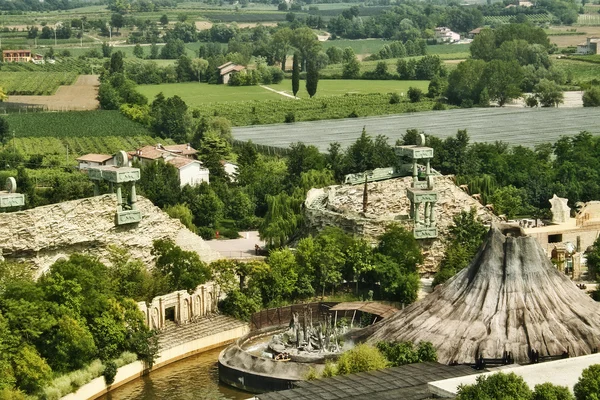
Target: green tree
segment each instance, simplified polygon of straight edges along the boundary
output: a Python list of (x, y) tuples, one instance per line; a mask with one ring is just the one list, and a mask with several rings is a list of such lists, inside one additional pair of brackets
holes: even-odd
[(113, 47), (106, 42), (103, 42), (101, 47), (102, 55), (105, 58), (111, 57), (111, 52), (112, 54)]
[(124, 66), (123, 61), (124, 53), (120, 51), (116, 51), (118, 52), (112, 53), (110, 63), (110, 74), (119, 73), (123, 73), (124, 71)]
[(165, 163), (162, 159), (157, 161), (143, 164), (141, 168), (141, 177), (139, 183), (139, 188), (142, 194), (149, 199), (156, 205), (161, 208), (166, 206), (178, 204), (179, 200), (180, 190), (179, 172), (173, 165)]
[(387, 361), (381, 352), (375, 347), (365, 344), (359, 344), (359, 345), (343, 353), (337, 361), (337, 374), (343, 375), (382, 369), (386, 368), (388, 365)]
[(143, 59), (145, 56), (143, 48), (138, 44), (137, 43), (134, 47), (133, 51), (133, 55), (138, 58)]
[(556, 82), (546, 79), (542, 79), (534, 88), (534, 93), (542, 107), (558, 107), (558, 105), (564, 102), (564, 95), (560, 87)]
[(187, 115), (188, 108), (186, 104), (178, 95), (165, 99), (161, 92), (156, 97), (151, 106), (151, 114), (153, 118), (151, 126), (155, 133), (161, 137), (166, 138), (170, 138), (178, 142), (186, 142), (188, 133), (191, 124)]
[(486, 63), (481, 60), (470, 59), (463, 62), (459, 63), (456, 69), (450, 73), (448, 80), (448, 86), (446, 94), (450, 103), (457, 105), (466, 105), (469, 101), (471, 105), (479, 103), (479, 96), (481, 88), (479, 83), (483, 74)]
[(497, 102), (499, 106), (503, 106), (507, 101), (520, 97), (522, 93), (520, 87), (522, 79), (522, 70), (516, 61), (510, 61), (492, 60), (485, 66), (482, 77), (482, 86), (487, 89), (490, 99)]
[(453, 224), (450, 228), (449, 242), (446, 247), (446, 251), (441, 263), (440, 269), (436, 274), (433, 281), (432, 286), (436, 286), (444, 282), (469, 265), (484, 240), (486, 229), (482, 223), (477, 218), (476, 209), (472, 207), (469, 212), (463, 211), (459, 214), (453, 217)]
[(355, 55), (352, 52), (352, 56), (347, 58), (344, 62), (342, 68), (342, 77), (345, 79), (358, 79), (360, 76), (360, 63)]
[(210, 227), (215, 228), (220, 220), (222, 220), (224, 211), (224, 204), (209, 184), (202, 182), (201, 184), (194, 187), (187, 185), (183, 188), (181, 195), (181, 200), (187, 204), (193, 215), (193, 223), (198, 227)]
[(307, 62), (310, 60), (314, 61), (314, 59), (320, 50), (321, 49), (321, 45), (312, 29), (308, 27), (302, 27), (294, 30), (292, 38), (292, 44), (298, 51), (301, 57), (301, 70), (305, 70), (307, 67)]
[(298, 53), (294, 53), (293, 57), (292, 78), (292, 90), (294, 97), (298, 93), (299, 87), (299, 76), (300, 72), (299, 65), (299, 55)]
[(418, 346), (414, 346), (413, 342), (408, 341), (406, 342), (379, 342), (375, 345), (381, 353), (385, 356), (390, 365), (394, 367), (408, 364), (424, 362), (433, 362), (437, 361), (437, 353), (431, 342), (419, 342)]
[[(582, 98), (584, 107), (596, 107), (600, 106), (600, 87), (591, 87), (591, 88), (585, 91)], [(0, 126), (0, 133), (1, 131), (1, 124)]]
[(264, 306), (270, 307), (278, 305), (285, 301), (291, 300), (296, 287), (298, 277), (296, 260), (293, 253), (288, 249), (282, 249), (280, 250), (271, 251), (267, 262), (268, 268), (261, 269), (259, 273), (255, 273), (250, 283), (257, 287), (261, 292)]
[(532, 393), (530, 389), (521, 377), (513, 373), (504, 374), (503, 372), (490, 375), (481, 375), (476, 378), (476, 384), (470, 385), (464, 385), (459, 387), (456, 400), (500, 400), (506, 399), (517, 400), (528, 400), (532, 398)]
[(307, 60), (306, 90), (311, 98), (316, 94), (317, 90), (319, 75), (316, 63), (313, 59)]
[(166, 277), (172, 290), (186, 290), (191, 293), (195, 290), (197, 286), (208, 281), (211, 277), (210, 268), (201, 260), (196, 252), (188, 251), (184, 251), (171, 240), (166, 240), (160, 239), (153, 242), (152, 255), (156, 256), (156, 270)]
[(594, 364), (589, 367), (584, 369), (577, 383), (575, 384), (573, 389), (576, 400), (594, 400), (600, 398), (600, 364)]
[(526, 196), (523, 189), (518, 189), (511, 185), (498, 189), (494, 192), (490, 199), (490, 200), (494, 206), (494, 211), (500, 215), (504, 214), (507, 218), (511, 219), (518, 215), (520, 215), (527, 211), (527, 204), (525, 200)]
[(416, 272), (418, 264), (423, 263), (423, 257), (419, 246), (413, 234), (397, 224), (392, 224), (386, 229), (385, 233), (380, 236), (378, 245), (376, 249), (378, 253), (388, 257), (403, 269), (409, 272)]
[(52, 371), (44, 359), (39, 354), (35, 347), (28, 344), (21, 344), (13, 360), (13, 368), (17, 386), (29, 394), (37, 394), (45, 385), (49, 383), (52, 377)]
[(176, 204), (171, 206), (166, 206), (164, 210), (171, 218), (177, 219), (187, 228), (193, 232), (195, 232), (196, 228), (193, 223), (193, 215), (189, 207), (185, 204)]
[(259, 229), (259, 233), (262, 240), (266, 241), (269, 247), (274, 248), (279, 248), (284, 246), (294, 234), (296, 234), (302, 222), (301, 208), (305, 198), (300, 194), (291, 196), (284, 192), (277, 195), (266, 195), (266, 199), (268, 210), (265, 216), (264, 220)]
[(113, 13), (111, 16), (111, 29), (115, 27), (118, 33), (119, 29), (123, 27), (125, 22), (123, 15), (119, 13)]
[(199, 83), (205, 76), (208, 70), (209, 65), (208, 61), (202, 58), (196, 58), (192, 60), (191, 68), (193, 73), (194, 78), (198, 80)]
[(165, 14), (164, 14), (160, 17), (159, 22), (162, 23), (160, 24), (164, 26), (168, 25), (169, 21), (168, 16)]
[(545, 383), (536, 385), (535, 384), (532, 400), (575, 400), (575, 398), (570, 391), (568, 387), (564, 386), (553, 385), (552, 383)]
[(7, 141), (10, 135), (9, 124), (6, 118), (0, 117), (0, 144), (5, 144)]
[[(595, 241), (592, 247), (592, 250), (586, 253), (588, 272), (591, 279), (597, 279), (600, 271), (600, 237), (595, 240)], [(593, 296), (597, 302), (600, 300), (600, 292), (597, 288)]]
[(423, 96), (423, 92), (418, 88), (410, 87), (407, 92), (410, 102), (415, 103), (421, 101), (421, 100)]
[(156, 43), (154, 42), (152, 42), (150, 49), (150, 59), (158, 59), (159, 53), (159, 49)]

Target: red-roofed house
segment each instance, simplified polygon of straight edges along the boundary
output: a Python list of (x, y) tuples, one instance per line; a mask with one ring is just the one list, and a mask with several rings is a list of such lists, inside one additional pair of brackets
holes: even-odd
[(228, 62), (218, 67), (223, 84), (227, 84), (228, 83), (230, 78), (233, 73), (239, 72), (245, 69), (245, 67), (240, 65), (235, 64), (231, 62)]
[(114, 165), (114, 159), (112, 155), (100, 154), (86, 154), (76, 159), (79, 164), (78, 168), (81, 170), (86, 170), (92, 167), (95, 167), (109, 165)]
[(156, 146), (145, 146), (129, 153), (133, 160), (141, 163), (142, 165), (150, 162), (154, 162), (159, 159), (163, 159), (167, 163), (172, 165), (179, 170), (180, 183), (182, 187), (186, 185), (195, 186), (203, 182), (209, 183), (209, 170), (203, 167), (202, 163), (194, 158), (198, 151), (194, 149), (188, 144), (166, 145), (157, 144)]

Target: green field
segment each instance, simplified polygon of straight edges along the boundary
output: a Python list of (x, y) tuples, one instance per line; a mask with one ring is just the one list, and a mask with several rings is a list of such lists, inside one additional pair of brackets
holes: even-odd
[(285, 97), (257, 86), (245, 86), (239, 87), (192, 82), (185, 83), (164, 84), (156, 85), (142, 85), (138, 86), (138, 91), (144, 95), (151, 101), (157, 94), (161, 92), (167, 97), (171, 97), (177, 95), (183, 99), (189, 106), (197, 106), (205, 103), (216, 102), (230, 102), (254, 100), (284, 99)]
[(10, 114), (3, 117), (9, 122), (10, 131), (15, 133), (15, 137), (52, 137), (56, 138), (117, 136), (121, 137), (138, 136), (147, 136), (151, 133), (143, 126), (130, 120), (117, 111), (75, 111), (71, 112), (46, 112)]
[[(333, 80), (321, 79), (318, 84), (317, 96), (324, 96), (343, 95), (348, 93), (353, 94), (382, 93), (389, 93), (393, 92), (402, 93), (406, 93), (410, 87), (415, 87), (427, 92), (429, 81), (411, 81), (389, 80)], [(286, 80), (281, 83), (276, 85), (266, 85), (274, 89), (291, 94), (291, 81)], [(305, 82), (301, 81), (300, 89), (297, 96), (301, 98), (307, 98), (309, 97), (305, 87)]]
[(73, 83), (77, 77), (77, 73), (67, 72), (2, 72), (0, 75), (0, 85), (8, 95), (52, 95), (60, 85), (69, 85)]
[(573, 83), (577, 84), (600, 79), (600, 64), (590, 62), (567, 59), (557, 59), (553, 61), (554, 63), (554, 68), (565, 73), (571, 75)]
[[(138, 91), (144, 95), (151, 101), (161, 91), (167, 98), (177, 94), (192, 108), (206, 103), (275, 100), (291, 100), (291, 99), (258, 86), (248, 86), (236, 87), (225, 85), (217, 85), (202, 83), (189, 82), (183, 83), (152, 85), (138, 85)], [(317, 97), (349, 94), (383, 93), (389, 93), (393, 92), (404, 93), (411, 87), (416, 87), (426, 91), (428, 87), (428, 81), (409, 81), (387, 80), (383, 81), (361, 80), (337, 80), (321, 79), (318, 84)], [(276, 85), (265, 85), (278, 91), (282, 91), (291, 94), (291, 80), (285, 80), (281, 83)], [(305, 88), (305, 81), (301, 81), (298, 97), (309, 98)]]

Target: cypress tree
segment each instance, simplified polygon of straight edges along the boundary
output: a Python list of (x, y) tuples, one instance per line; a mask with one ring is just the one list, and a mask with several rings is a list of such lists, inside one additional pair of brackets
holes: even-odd
[(292, 82), (292, 88), (293, 94), (295, 97), (299, 89), (299, 68), (298, 57), (299, 57), (297, 53), (294, 53), (293, 58)]
[(307, 63), (306, 87), (308, 93), (311, 98), (315, 95), (317, 91), (318, 77), (318, 72), (316, 64), (313, 60), (309, 60)]

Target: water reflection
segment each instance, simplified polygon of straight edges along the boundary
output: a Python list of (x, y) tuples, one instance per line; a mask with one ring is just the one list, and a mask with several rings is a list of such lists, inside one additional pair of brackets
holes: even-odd
[(252, 398), (252, 394), (234, 389), (218, 383), (218, 371), (216, 361), (222, 348), (205, 352), (159, 369), (146, 376), (131, 382), (102, 397), (101, 400), (160, 400), (164, 399), (173, 400), (219, 400), (223, 399), (240, 400)]

